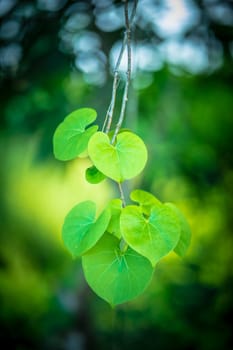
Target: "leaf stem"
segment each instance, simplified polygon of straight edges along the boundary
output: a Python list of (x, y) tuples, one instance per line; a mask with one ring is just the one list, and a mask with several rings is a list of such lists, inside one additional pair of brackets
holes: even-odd
[(118, 183), (119, 190), (120, 192), (120, 196), (122, 203), (122, 204), (123, 209), (126, 205), (125, 197), (124, 194), (123, 189), (121, 185), (121, 183)]
[(128, 246), (128, 245), (124, 239), (122, 238), (120, 241), (120, 251), (123, 253), (127, 250)]
[(119, 74), (118, 70), (115, 70), (114, 73), (114, 77), (112, 93), (111, 101), (109, 106), (106, 118), (107, 125), (106, 128), (106, 132), (107, 134), (110, 130), (113, 117), (114, 110), (115, 106), (116, 98), (116, 94), (119, 81)]
[[(122, 206), (123, 208), (126, 207), (126, 203), (124, 194), (123, 189), (120, 182), (119, 184), (118, 182), (119, 192), (120, 190), (120, 195), (122, 202)], [(119, 246), (120, 247), (120, 251), (123, 253), (127, 250), (128, 246), (128, 245), (124, 239), (125, 238), (121, 238)]]

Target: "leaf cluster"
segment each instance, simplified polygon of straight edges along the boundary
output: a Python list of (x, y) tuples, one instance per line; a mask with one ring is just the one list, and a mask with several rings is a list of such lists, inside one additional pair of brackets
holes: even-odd
[[(95, 202), (85, 201), (78, 204), (69, 212), (65, 218), (62, 233), (64, 244), (74, 258), (81, 257), (84, 273), (87, 281), (94, 292), (113, 306), (130, 300), (141, 294), (151, 281), (154, 269), (158, 261), (170, 252), (173, 251), (182, 257), (190, 244), (191, 234), (189, 226), (184, 216), (173, 203), (162, 203), (150, 193), (138, 189), (131, 192), (130, 197), (132, 203), (126, 206), (120, 198), (112, 199), (97, 218), (96, 212), (97, 210)], [(144, 169), (147, 159), (147, 150), (143, 141), (140, 137), (128, 130), (121, 130), (113, 142), (112, 133), (108, 134), (98, 131), (98, 126), (92, 124), (96, 118), (96, 112), (89, 108), (82, 108), (68, 115), (55, 131), (53, 141), (55, 157), (60, 160), (70, 160), (82, 155), (85, 150), (94, 165), (86, 170), (86, 179), (91, 183), (98, 183), (106, 178), (110, 178), (120, 184), (125, 180), (135, 177)]]

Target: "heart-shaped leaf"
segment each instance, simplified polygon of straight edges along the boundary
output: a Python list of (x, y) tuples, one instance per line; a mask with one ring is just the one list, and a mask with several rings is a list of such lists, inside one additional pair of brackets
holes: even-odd
[(104, 233), (108, 225), (110, 218), (110, 210), (108, 209), (104, 210), (100, 216), (95, 220), (96, 212), (96, 204), (91, 201), (86, 201), (80, 203), (73, 208), (71, 210), (67, 215), (64, 222), (62, 230), (62, 237), (65, 245), (74, 258), (80, 256), (95, 245), (96, 243)]
[(85, 176), (87, 181), (92, 184), (97, 184), (106, 179), (106, 176), (102, 173), (94, 166), (87, 168), (86, 171)]
[(180, 224), (181, 230), (180, 238), (177, 244), (174, 249), (175, 253), (181, 257), (183, 257), (185, 254), (190, 244), (191, 240), (191, 230), (189, 225), (184, 215), (183, 214), (174, 204), (170, 203), (166, 203), (166, 205), (170, 207), (174, 212), (176, 214)]
[[(132, 133), (132, 131), (128, 128), (121, 128), (118, 133), (118, 135), (123, 132), (127, 132), (125, 131), (130, 132)], [(108, 134), (110, 141), (113, 137), (115, 133), (115, 130), (110, 130), (108, 133)]]
[(150, 260), (153, 266), (164, 256), (174, 249), (180, 237), (180, 226), (177, 217), (169, 206), (161, 205), (152, 208), (149, 218), (146, 218), (141, 211), (139, 207), (131, 205), (124, 208), (121, 215), (120, 222), (121, 231), (124, 239), (134, 250), (146, 257)]
[(82, 263), (85, 276), (88, 283), (95, 293), (112, 305), (112, 306), (126, 302), (140, 295), (145, 289), (151, 280), (153, 273), (153, 269), (151, 264), (148, 259), (147, 259), (130, 248), (128, 248), (126, 252), (122, 253), (119, 248), (119, 240), (115, 237), (113, 235), (105, 234), (95, 246), (82, 257)]
[(109, 203), (109, 207), (111, 214), (111, 218), (109, 222), (109, 224), (107, 228), (107, 232), (114, 234), (116, 237), (121, 238), (120, 223), (120, 217), (122, 210), (122, 201), (119, 199), (114, 199)]
[(147, 160), (147, 150), (145, 145), (141, 138), (130, 132), (122, 132), (117, 137), (116, 143), (112, 145), (108, 136), (102, 132), (96, 132), (91, 138), (88, 145), (88, 152), (91, 159), (95, 166), (104, 174), (108, 177), (118, 182), (135, 177), (137, 175), (143, 170)]
[(154, 196), (150, 193), (139, 189), (135, 190), (133, 190), (130, 195), (130, 197), (133, 201), (138, 202), (141, 208), (143, 213), (147, 215), (150, 215), (151, 210), (153, 206), (160, 206), (161, 204), (161, 202)]
[(83, 108), (75, 111), (70, 114), (65, 118), (63, 122), (59, 124), (55, 131), (53, 139), (53, 145), (55, 158), (64, 161), (73, 159), (86, 150), (90, 138), (97, 130), (99, 126), (92, 126), (88, 128), (86, 127), (89, 125), (95, 120), (97, 115), (94, 109), (87, 108)]

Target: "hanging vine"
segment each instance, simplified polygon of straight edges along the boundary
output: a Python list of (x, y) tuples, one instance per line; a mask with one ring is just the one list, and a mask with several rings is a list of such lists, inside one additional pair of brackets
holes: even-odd
[[(64, 244), (74, 258), (81, 257), (84, 274), (87, 282), (95, 293), (113, 306), (126, 302), (138, 296), (146, 289), (152, 278), (154, 269), (158, 261), (173, 250), (180, 256), (184, 255), (190, 243), (191, 235), (189, 226), (184, 216), (174, 204), (168, 203), (162, 203), (152, 194), (139, 189), (133, 190), (130, 195), (131, 203), (126, 203), (122, 187), (122, 182), (133, 178), (143, 171), (147, 161), (147, 149), (142, 139), (131, 131), (121, 129), (124, 120), (131, 76), (131, 30), (137, 7), (137, 1), (134, 2), (130, 16), (128, 0), (124, 1), (125, 31), (121, 49), (115, 66), (111, 99), (103, 126), (102, 131), (98, 131), (98, 126), (93, 124), (97, 115), (95, 110), (90, 108), (79, 109), (68, 115), (55, 131), (53, 139), (54, 154), (57, 159), (64, 161), (73, 160), (86, 150), (93, 166), (86, 170), (86, 180), (94, 184), (108, 178), (118, 183), (120, 198), (113, 198), (100, 215), (96, 217), (96, 204), (88, 200), (77, 204), (66, 216), (63, 224), (62, 233)], [(119, 117), (114, 130), (112, 128), (120, 76), (119, 71), (120, 64), (125, 50), (127, 50), (127, 68), (123, 95)]]

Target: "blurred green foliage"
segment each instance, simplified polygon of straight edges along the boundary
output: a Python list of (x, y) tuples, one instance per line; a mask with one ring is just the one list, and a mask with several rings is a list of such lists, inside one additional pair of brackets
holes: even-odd
[[(68, 113), (77, 108), (90, 107), (98, 111), (99, 124), (103, 121), (110, 98), (111, 77), (101, 88), (88, 84), (81, 73), (70, 67), (68, 57), (58, 51), (56, 39), (62, 11), (46, 19), (48, 27), (33, 23), (38, 30), (38, 38), (33, 30), (25, 43), (25, 54), (20, 72), (13, 74), (1, 73), (0, 172), (0, 339), (5, 348), (21, 350), (42, 349), (54, 350), (91, 349), (122, 349), (147, 347), (147, 349), (208, 350), (231, 349), (232, 337), (231, 325), (233, 280), (233, 218), (233, 156), (232, 132), (233, 128), (232, 69), (226, 52), (222, 66), (217, 71), (207, 74), (191, 75), (183, 71), (175, 72), (169, 65), (151, 75), (151, 85), (144, 85), (145, 74), (140, 75), (142, 86), (131, 90), (125, 126), (132, 129), (144, 139), (149, 151), (149, 159), (144, 173), (133, 182), (128, 182), (128, 192), (137, 187), (150, 191), (163, 201), (173, 201), (186, 214), (192, 229), (192, 242), (188, 253), (183, 260), (171, 255), (159, 263), (151, 285), (144, 295), (132, 302), (113, 310), (90, 291), (84, 282), (79, 261), (73, 261), (63, 247), (60, 236), (64, 216), (71, 207), (82, 200), (91, 199), (96, 201), (101, 209), (108, 198), (113, 198), (116, 189), (106, 181), (99, 185), (91, 185), (87, 183), (83, 174), (90, 163), (83, 159), (64, 165), (54, 159), (52, 152), (52, 135), (57, 125)], [(225, 47), (232, 33), (232, 26), (214, 26), (215, 34)], [(119, 36), (119, 32), (102, 33), (104, 38), (111, 36), (111, 42), (106, 41), (107, 50)]]
[[(172, 342), (174, 349), (219, 349), (221, 345), (228, 350), (231, 336), (229, 321), (232, 305), (231, 301), (232, 259), (232, 208), (233, 188), (231, 126), (230, 112), (233, 108), (230, 87), (218, 82), (217, 77), (193, 78), (175, 77), (166, 71), (155, 74), (155, 83), (148, 88), (137, 93), (139, 111), (133, 122), (137, 127), (136, 131), (144, 137), (149, 149), (149, 162), (143, 177), (137, 179), (135, 185), (151, 191), (164, 201), (172, 200), (185, 212), (191, 225), (193, 234), (192, 245), (184, 262), (173, 256), (159, 264), (152, 285), (144, 296), (116, 311), (114, 327), (110, 326), (113, 312), (93, 294), (79, 297), (84, 287), (79, 262), (74, 263), (64, 251), (59, 237), (61, 225), (66, 211), (79, 201), (97, 197), (101, 206), (112, 194), (112, 190), (108, 193), (108, 185), (90, 187), (80, 175), (88, 165), (83, 160), (63, 168), (49, 156), (45, 160), (45, 142), (50, 143), (54, 121), (50, 117), (57, 109), (62, 115), (64, 107), (60, 107), (60, 98), (50, 100), (41, 129), (30, 136), (21, 130), (2, 133), (1, 150), (1, 190), (3, 198), (1, 202), (1, 259), (0, 282), (2, 336), (7, 338), (9, 344), (24, 344), (22, 349), (37, 348), (59, 349), (72, 330), (77, 332), (80, 317), (78, 303), (88, 303), (90, 327), (94, 333), (93, 338), (99, 347), (108, 349), (112, 336), (120, 348), (144, 344), (150, 348), (169, 348)], [(30, 93), (18, 100), (18, 107), (8, 106), (6, 115), (9, 119), (17, 114), (26, 116), (20, 106), (34, 104), (33, 114), (41, 114), (41, 104), (36, 109), (35, 96), (41, 95), (41, 87), (38, 94)], [(55, 94), (65, 94), (75, 82), (68, 78), (64, 90), (54, 86)], [(66, 100), (65, 105), (72, 110), (73, 104)], [(81, 97), (75, 96), (76, 101), (81, 101)], [(18, 124), (27, 126), (15, 118)], [(14, 337), (9, 336), (14, 328)]]

